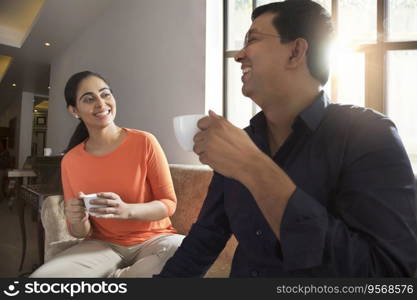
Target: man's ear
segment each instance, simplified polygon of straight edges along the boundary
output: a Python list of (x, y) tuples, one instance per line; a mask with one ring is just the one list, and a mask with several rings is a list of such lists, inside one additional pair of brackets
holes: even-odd
[(288, 66), (289, 68), (293, 68), (297, 67), (302, 63), (305, 61), (308, 47), (308, 43), (305, 39), (301, 38), (298, 38), (292, 42), (291, 53), (291, 54), (288, 61)]

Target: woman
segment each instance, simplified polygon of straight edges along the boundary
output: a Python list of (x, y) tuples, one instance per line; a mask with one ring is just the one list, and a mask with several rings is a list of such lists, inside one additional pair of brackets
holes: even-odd
[[(149, 277), (159, 273), (165, 263), (174, 253), (181, 243), (184, 236), (176, 234), (169, 218), (174, 212), (176, 207), (176, 198), (166, 158), (159, 144), (154, 136), (147, 132), (119, 127), (114, 123), (116, 112), (116, 103), (111, 90), (105, 80), (98, 74), (88, 71), (73, 74), (65, 86), (65, 96), (68, 110), (73, 116), (81, 121), (71, 139), (61, 165), (65, 204), (65, 213), (69, 232), (75, 237), (85, 240), (65, 251), (36, 270), (30, 277)], [(83, 200), (84, 194), (97, 193), (99, 199), (91, 201), (91, 204), (106, 206), (86, 211)]]

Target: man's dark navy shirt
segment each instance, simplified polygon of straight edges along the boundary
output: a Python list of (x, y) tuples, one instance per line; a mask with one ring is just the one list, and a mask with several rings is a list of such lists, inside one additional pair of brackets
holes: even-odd
[(280, 277), (309, 276), (326, 277), (413, 276), (417, 266), (417, 191), (414, 177), (409, 160), (393, 123), (386, 117), (371, 110), (359, 107), (330, 103), (323, 92), (312, 104), (299, 114), (293, 124), (291, 134), (275, 155), (271, 156), (268, 145), (266, 120), (263, 111), (253, 117), (246, 131), (255, 144), (281, 167), (297, 186), (286, 207), (280, 229), (281, 240), (277, 239), (248, 189), (238, 181), (223, 176), (215, 172), (198, 219), (176, 253), (167, 263), (159, 277), (189, 277), (203, 276), (221, 251), (233, 233), (239, 242), (232, 262), (231, 277)]

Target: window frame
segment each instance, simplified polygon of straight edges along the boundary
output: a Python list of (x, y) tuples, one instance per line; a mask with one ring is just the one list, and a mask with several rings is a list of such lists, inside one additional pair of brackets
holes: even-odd
[[(392, 42), (384, 40), (387, 35), (384, 29), (384, 20), (387, 16), (388, 0), (377, 0), (377, 38), (376, 43), (362, 44), (355, 49), (355, 52), (363, 52), (365, 57), (365, 93), (364, 97), (365, 101), (365, 106), (387, 115), (386, 104), (386, 69), (387, 65), (386, 58), (388, 51), (395, 50), (417, 50), (417, 41), (396, 41)], [(227, 60), (234, 57), (239, 50), (227, 50), (228, 40), (228, 1), (234, 0), (223, 0), (223, 22), (224, 26), (223, 33), (223, 73), (223, 108), (224, 116), (228, 119), (227, 101), (228, 81), (228, 75)], [(331, 5), (332, 9), (331, 14), (332, 20), (337, 35), (339, 3), (339, 0), (332, 0)], [(337, 82), (335, 76), (331, 76), (331, 99), (337, 99)], [(252, 8), (256, 7), (257, 0), (252, 0)], [(252, 116), (256, 111), (256, 106), (253, 102)]]

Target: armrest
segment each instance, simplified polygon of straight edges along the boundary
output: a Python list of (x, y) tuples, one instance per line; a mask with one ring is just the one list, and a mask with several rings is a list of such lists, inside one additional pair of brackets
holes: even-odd
[(44, 199), (41, 210), (41, 216), (42, 224), (44, 228), (45, 244), (44, 243), (45, 251), (45, 261), (49, 260), (53, 256), (58, 252), (56, 249), (56, 245), (60, 243), (67, 245), (73, 244), (72, 241), (78, 241), (68, 233), (64, 212), (64, 201), (62, 195), (53, 195), (48, 197)]

